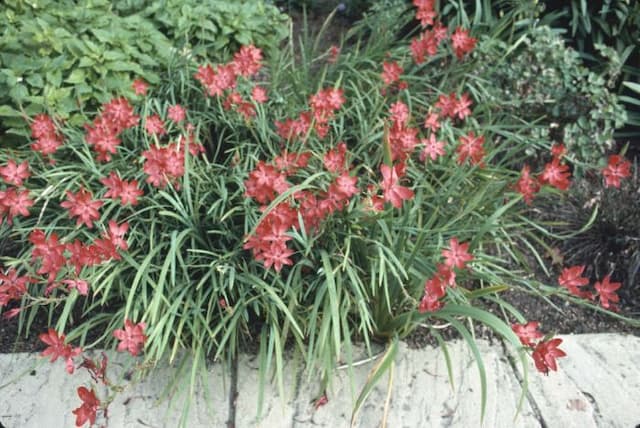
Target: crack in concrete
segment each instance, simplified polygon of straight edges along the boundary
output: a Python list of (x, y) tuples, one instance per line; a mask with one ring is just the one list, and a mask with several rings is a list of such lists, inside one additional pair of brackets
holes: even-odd
[[(531, 408), (534, 416), (539, 423), (541, 428), (548, 428), (548, 426), (537, 403), (529, 390), (527, 390), (526, 397), (527, 401)], [(503, 339), (499, 339), (501, 345), (504, 353), (515, 377), (519, 384), (522, 389), (524, 380), (517, 368), (515, 359), (508, 353), (507, 347), (505, 342)]]
[[(295, 428), (298, 421), (298, 417), (300, 410), (300, 402), (299, 398), (301, 385), (302, 381), (302, 370), (298, 369), (296, 376), (296, 379), (293, 394), (293, 401), (295, 404), (294, 412), (292, 416), (291, 428)], [(312, 424), (316, 425), (315, 424), (311, 418)], [(305, 421), (299, 421), (304, 423)]]
[(229, 392), (229, 406), (227, 424), (226, 422), (227, 428), (235, 428), (236, 422), (236, 409), (238, 394), (238, 359), (237, 355), (232, 358), (231, 363), (230, 379)]
[(598, 404), (593, 395), (588, 392), (580, 390), (581, 393), (588, 399), (592, 406), (594, 411), (594, 419), (595, 419), (597, 423), (595, 424), (598, 426), (604, 426), (604, 419), (600, 411)]

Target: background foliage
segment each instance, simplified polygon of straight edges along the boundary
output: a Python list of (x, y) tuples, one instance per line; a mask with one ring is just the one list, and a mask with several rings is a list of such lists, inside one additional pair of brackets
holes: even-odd
[(151, 83), (159, 83), (161, 74), (180, 56), (219, 58), (242, 45), (253, 42), (268, 50), (275, 48), (288, 32), (287, 18), (274, 7), (257, 0), (241, 2), (210, 1), (120, 1), (98, 0), (86, 1), (64, 0), (7, 0), (0, 17), (0, 131), (6, 132), (5, 141), (10, 141), (10, 135), (24, 137), (28, 135), (24, 117), (43, 112), (55, 112), (56, 117), (73, 125), (83, 123), (82, 110), (92, 111), (115, 94), (128, 92), (133, 78), (137, 76)]

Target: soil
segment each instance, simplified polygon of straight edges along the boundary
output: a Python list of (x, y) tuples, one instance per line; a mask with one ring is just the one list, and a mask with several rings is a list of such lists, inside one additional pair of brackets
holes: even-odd
[[(527, 320), (540, 322), (540, 331), (552, 334), (618, 333), (632, 334), (640, 337), (640, 327), (635, 327), (624, 321), (602, 312), (565, 301), (555, 296), (549, 299), (559, 308), (554, 308), (545, 301), (525, 293), (511, 290), (502, 293), (501, 297), (520, 311)], [(426, 328), (418, 328), (405, 339), (409, 347), (416, 348), (421, 348), (428, 345), (437, 346), (437, 341)], [(474, 337), (492, 340), (497, 337), (494, 332), (482, 324), (475, 324), (474, 329)], [(631, 307), (621, 300), (620, 314), (630, 317), (640, 318), (640, 306)], [(445, 340), (462, 338), (453, 328), (439, 331)], [(486, 308), (496, 315), (502, 318), (500, 308), (494, 304), (487, 304)]]

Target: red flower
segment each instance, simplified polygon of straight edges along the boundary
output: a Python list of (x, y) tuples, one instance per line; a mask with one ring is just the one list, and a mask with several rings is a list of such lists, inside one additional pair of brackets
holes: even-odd
[(562, 343), (562, 339), (557, 338), (546, 341), (542, 341), (537, 344), (532, 355), (537, 370), (548, 375), (549, 369), (556, 371), (557, 369), (556, 358), (565, 357), (566, 353), (557, 347)]
[(614, 187), (619, 188), (621, 184), (619, 180), (630, 176), (630, 170), (631, 166), (630, 162), (623, 157), (618, 155), (609, 155), (608, 166), (601, 170), (605, 180), (605, 187)]
[[(247, 237), (243, 249), (251, 249), (255, 260), (262, 261), (264, 265), (267, 269), (273, 266), (278, 273), (284, 265), (292, 265), (293, 261), (289, 258), (294, 252), (287, 247), (286, 243), (292, 239), (286, 232), (298, 222), (298, 211), (289, 205), (289, 203), (284, 202), (277, 205), (273, 210), (269, 212), (256, 228), (255, 234)], [(312, 228), (312, 220), (307, 221), (310, 215), (319, 215), (316, 209), (301, 211), (306, 226)], [(302, 199), (303, 195), (298, 195), (297, 198)]]
[(299, 153), (297, 152), (289, 153), (285, 150), (278, 156), (273, 159), (273, 164), (277, 169), (286, 174), (294, 174), (297, 170), (301, 168), (305, 168), (308, 164), (309, 159), (311, 158), (312, 154), (311, 152), (303, 152)]
[(383, 62), (383, 71), (381, 76), (385, 85), (391, 85), (400, 79), (400, 75), (402, 74), (404, 70), (398, 63), (394, 61), (395, 62)]
[(29, 276), (18, 276), (17, 271), (13, 268), (9, 268), (4, 274), (0, 273), (0, 307), (7, 305), (12, 300), (19, 300), (27, 291), (27, 283), (34, 282)]
[(458, 239), (454, 237), (450, 239), (449, 245), (449, 249), (442, 250), (442, 255), (445, 259), (445, 265), (446, 265), (452, 268), (455, 267), (459, 269), (463, 269), (466, 267), (466, 263), (473, 260), (473, 256), (470, 254), (468, 252), (469, 243), (459, 244)]
[(25, 180), (30, 176), (28, 163), (25, 161), (18, 165), (13, 159), (9, 159), (6, 166), (0, 167), (0, 176), (8, 183), (16, 186), (20, 186), (23, 184), (23, 180)]
[(334, 116), (335, 112), (341, 108), (345, 101), (343, 90), (338, 88), (329, 88), (319, 91), (310, 97), (309, 104), (313, 112), (313, 117), (315, 118), (316, 122), (322, 125)]
[(45, 137), (50, 137), (56, 135), (56, 127), (52, 119), (48, 115), (44, 114), (38, 114), (33, 118), (33, 122), (31, 124), (32, 138), (39, 139)]
[(400, 166), (396, 165), (392, 168), (385, 164), (381, 164), (380, 168), (382, 175), (382, 181), (381, 185), (383, 192), (384, 200), (391, 203), (395, 208), (399, 208), (402, 206), (403, 200), (408, 200), (414, 198), (414, 192), (408, 188), (398, 184), (399, 178), (402, 174), (399, 173)]
[(334, 192), (339, 193), (341, 199), (348, 199), (360, 192), (357, 186), (358, 178), (350, 176), (348, 172), (344, 171), (340, 176), (336, 177), (335, 182), (330, 186), (328, 194)]
[(437, 141), (435, 134), (432, 133), (428, 139), (421, 139), (420, 141), (424, 146), (423, 150), (420, 155), (420, 160), (424, 162), (429, 158), (433, 161), (435, 161), (441, 156), (445, 155), (446, 153), (444, 149), (445, 143), (441, 141)]
[(607, 309), (615, 310), (617, 309), (616, 305), (619, 301), (619, 297), (615, 292), (620, 288), (622, 284), (617, 282), (610, 282), (610, 275), (606, 275), (601, 282), (596, 282), (594, 286), (599, 295), (600, 301), (601, 306)]
[(125, 222), (119, 225), (114, 220), (110, 220), (108, 223), (109, 230), (104, 236), (112, 242), (115, 247), (121, 250), (125, 251), (128, 249), (128, 245), (124, 237), (128, 230), (129, 226), (128, 222)]
[(237, 70), (248, 65), (244, 63), (236, 65), (235, 63), (230, 63), (231, 64), (217, 66), (215, 72), (210, 65), (198, 67), (198, 71), (194, 76), (206, 89), (209, 96), (219, 96), (223, 94), (225, 90), (235, 88), (237, 81)]
[(168, 108), (167, 117), (171, 120), (176, 123), (179, 123), (186, 119), (186, 111), (181, 105), (177, 104), (173, 105)]
[(436, 296), (432, 295), (425, 294), (422, 298), (418, 307), (418, 311), (421, 313), (430, 312), (434, 312), (438, 310), (442, 307), (442, 303)]
[(143, 80), (138, 78), (133, 81), (132, 86), (133, 89), (136, 95), (146, 95), (149, 85)]
[(32, 137), (37, 139), (37, 142), (31, 144), (31, 148), (45, 156), (53, 154), (62, 144), (62, 137), (57, 134), (56, 127), (52, 119), (45, 114), (38, 114), (34, 119), (31, 125)]
[(276, 272), (280, 272), (280, 271), (284, 265), (292, 265), (293, 261), (289, 257), (294, 254), (294, 251), (288, 248), (285, 243), (279, 242), (273, 242), (267, 250), (263, 251), (261, 255), (265, 268), (268, 269), (273, 266)]
[(272, 201), (276, 195), (287, 190), (289, 186), (286, 180), (286, 175), (279, 171), (274, 167), (263, 162), (259, 161), (254, 170), (249, 174), (249, 178), (244, 182), (246, 190), (245, 196), (252, 197), (262, 204), (266, 204)]
[(469, 132), (467, 135), (460, 138), (460, 143), (456, 150), (458, 154), (458, 163), (463, 164), (468, 159), (470, 159), (471, 164), (482, 166), (482, 160), (485, 154), (483, 146), (484, 142), (484, 136), (476, 136), (474, 132)]
[(390, 119), (396, 126), (401, 127), (407, 124), (410, 114), (409, 109), (407, 105), (401, 101), (397, 101), (391, 105), (389, 110), (390, 114)]
[(527, 205), (530, 205), (532, 201), (534, 196), (540, 189), (540, 185), (537, 179), (530, 175), (530, 168), (528, 165), (524, 165), (521, 171), (521, 175), (518, 181), (515, 186), (516, 191), (523, 195), (523, 199)]
[(113, 331), (114, 337), (121, 341), (118, 345), (117, 349), (119, 352), (128, 351), (132, 356), (137, 356), (142, 349), (147, 338), (144, 334), (144, 330), (146, 326), (143, 322), (136, 324), (127, 319), (125, 322), (125, 328)]
[(110, 102), (103, 105), (102, 119), (111, 126), (114, 127), (114, 131), (117, 135), (125, 129), (129, 129), (139, 124), (139, 116), (135, 115), (133, 111), (133, 107), (128, 100), (122, 97), (111, 100)]
[(164, 123), (161, 118), (157, 115), (151, 115), (146, 118), (144, 127), (148, 134), (161, 136), (167, 133), (164, 127)]
[(554, 157), (551, 162), (547, 163), (543, 172), (540, 177), (540, 181), (548, 184), (561, 190), (567, 190), (570, 185), (570, 176), (569, 167), (565, 164), (560, 163), (559, 159)]
[(451, 36), (451, 40), (455, 55), (460, 61), (464, 56), (465, 54), (472, 51), (476, 45), (477, 39), (473, 38), (469, 36), (469, 30), (458, 27), (455, 31)]
[(415, 38), (411, 40), (410, 48), (413, 60), (417, 65), (424, 63), (426, 56), (434, 56), (437, 52), (439, 42), (432, 31), (427, 30), (421, 34), (419, 38)]
[(245, 101), (244, 100), (236, 106), (236, 111), (242, 115), (243, 116), (248, 120), (256, 115), (255, 107), (254, 106), (251, 102)]
[(54, 281), (60, 269), (64, 266), (66, 261), (64, 255), (65, 245), (59, 243), (58, 236), (53, 232), (48, 239), (42, 230), (34, 229), (29, 236), (29, 240), (34, 246), (32, 253), (32, 259), (41, 258), (41, 266), (37, 273), (40, 274), (47, 274), (49, 284)]
[(519, 338), (522, 344), (526, 346), (534, 347), (534, 341), (543, 337), (544, 335), (538, 331), (539, 322), (535, 321), (532, 321), (525, 324), (512, 324), (512, 329)]
[(337, 45), (333, 45), (329, 48), (327, 61), (332, 64), (335, 64), (337, 61), (340, 53), (340, 49)]
[(78, 279), (70, 280), (72, 279), (68, 279), (61, 282), (66, 285), (67, 285), (69, 289), (77, 289), (79, 294), (85, 296), (89, 295), (88, 294), (89, 284), (84, 280)]
[(31, 147), (34, 151), (39, 152), (43, 155), (46, 156), (53, 154), (62, 144), (61, 138), (56, 135), (48, 135), (40, 138), (34, 143), (31, 144)]
[(120, 191), (119, 196), (121, 200), (121, 203), (123, 206), (129, 204), (133, 205), (137, 205), (138, 201), (138, 198), (142, 196), (145, 193), (138, 187), (139, 185), (137, 180), (128, 181), (121, 181), (120, 186)]
[(138, 198), (145, 193), (138, 187), (138, 180), (133, 180), (129, 182), (122, 180), (116, 173), (112, 171), (109, 176), (100, 180), (101, 182), (109, 190), (105, 193), (104, 198), (120, 199), (123, 206), (128, 204), (135, 205), (138, 203)]
[(414, 4), (418, 3), (419, 4), (424, 4), (429, 6), (419, 7), (416, 13), (416, 19), (420, 21), (422, 27), (426, 27), (428, 25), (433, 25), (435, 17), (437, 16), (436, 12), (433, 9), (433, 0), (414, 0)]
[(434, 106), (436, 109), (440, 110), (440, 117), (449, 117), (454, 118), (457, 105), (457, 101), (455, 93), (448, 94), (450, 95), (441, 94), (436, 102)]
[(260, 104), (265, 103), (268, 99), (267, 93), (266, 89), (260, 86), (255, 86), (252, 90), (252, 95), (251, 93), (252, 98), (255, 102)]
[(345, 142), (340, 142), (335, 148), (328, 151), (325, 155), (323, 159), (323, 163), (325, 167), (329, 172), (336, 173), (340, 173), (345, 170), (346, 156), (346, 152), (347, 148)]
[(554, 143), (551, 148), (550, 150), (553, 158), (557, 158), (560, 159), (565, 155), (567, 151), (565, 146), (561, 143)]
[(258, 73), (262, 65), (261, 63), (262, 59), (262, 51), (253, 45), (248, 45), (246, 46), (242, 46), (238, 52), (234, 56), (233, 65), (236, 73), (243, 76), (250, 76)]
[(87, 422), (93, 425), (96, 419), (96, 413), (100, 407), (100, 402), (97, 398), (93, 389), (89, 390), (82, 386), (77, 389), (78, 395), (83, 402), (81, 406), (71, 412), (76, 415), (76, 426), (78, 427), (82, 426)]
[(589, 280), (581, 276), (585, 268), (585, 265), (580, 265), (563, 269), (558, 279), (559, 285), (568, 289), (571, 294), (581, 297), (590, 297), (590, 293), (581, 291), (578, 287), (581, 287), (589, 284)]
[(452, 113), (460, 119), (463, 120), (471, 114), (471, 110), (468, 108), (472, 105), (472, 101), (469, 99), (469, 95), (465, 92), (456, 102), (455, 106)]
[(444, 263), (440, 263), (436, 266), (437, 268), (437, 274), (444, 284), (451, 287), (456, 287), (456, 275), (454, 270), (449, 266)]
[(11, 188), (5, 191), (0, 191), (0, 222), (2, 219), (2, 214), (6, 212), (7, 214), (7, 222), (11, 225), (15, 216), (20, 215), (25, 217), (29, 216), (29, 209), (34, 203), (29, 197), (29, 190), (23, 190), (19, 192), (14, 188)]
[(117, 135), (122, 130), (121, 126), (112, 122), (107, 120), (104, 116), (99, 116), (94, 121), (92, 125), (85, 125), (86, 134), (85, 139), (88, 145), (93, 146), (94, 150), (98, 153), (97, 160), (106, 162), (111, 160), (111, 154), (117, 153), (117, 148), (121, 142)]
[(49, 346), (40, 355), (44, 357), (51, 356), (50, 362), (55, 362), (58, 358), (62, 358), (66, 360), (66, 369), (68, 373), (72, 374), (74, 370), (74, 367), (72, 358), (78, 355), (82, 352), (81, 348), (74, 348), (69, 344), (65, 344), (65, 335), (59, 334), (53, 329), (49, 328), (48, 332), (40, 334), (39, 339)]
[(163, 147), (151, 146), (149, 150), (144, 151), (142, 155), (145, 159), (143, 170), (148, 176), (146, 181), (156, 187), (164, 188), (169, 183), (175, 181), (184, 174), (184, 167), (185, 157), (184, 150), (180, 150), (185, 146), (179, 146), (175, 142)]
[(446, 286), (442, 279), (439, 275), (437, 275), (425, 281), (424, 290), (424, 295), (419, 305), (418, 310), (420, 313), (436, 311), (442, 307), (442, 303), (440, 299), (445, 296), (446, 292), (445, 290)]
[(66, 191), (67, 200), (60, 204), (63, 208), (68, 208), (70, 217), (77, 217), (77, 226), (84, 224), (89, 228), (93, 228), (93, 221), (100, 218), (99, 208), (103, 206), (103, 202), (92, 199), (93, 195), (86, 189), (82, 188), (75, 194), (70, 191)]
[(425, 120), (423, 126), (428, 129), (429, 129), (433, 132), (436, 132), (440, 127), (440, 116), (436, 113), (429, 113), (425, 118)]
[(327, 404), (328, 402), (329, 401), (327, 396), (326, 393), (315, 400), (314, 405), (315, 409), (317, 410), (321, 407)]
[(398, 123), (394, 123), (389, 130), (388, 135), (388, 139), (391, 151), (391, 159), (395, 161), (398, 160), (403, 161), (407, 159), (419, 143), (417, 136), (419, 132), (418, 128), (404, 127)]

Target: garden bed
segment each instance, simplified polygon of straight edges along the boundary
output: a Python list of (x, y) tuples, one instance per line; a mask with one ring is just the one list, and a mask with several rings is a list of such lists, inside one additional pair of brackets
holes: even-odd
[[(131, 76), (124, 90), (84, 109), (73, 106), (73, 121), (50, 112), (22, 117), (26, 140), (0, 153), (2, 236), (3, 242), (19, 242), (1, 274), (0, 352), (35, 351), (66, 361), (67, 372), (87, 368), (95, 384), (111, 386), (105, 375), (107, 360), (88, 360), (82, 353), (102, 346), (130, 353), (140, 371), (185, 353), (193, 357), (192, 388), (197, 370), (213, 359), (236, 367), (239, 352), (256, 354), (264, 389), (272, 372), (282, 393), (285, 355), (295, 354), (326, 388), (340, 363), (349, 362), (356, 344), (384, 343), (385, 348), (371, 376), (372, 382), (391, 366), (400, 339), (417, 348), (461, 336), (477, 356), (475, 337), (499, 337), (545, 374), (557, 370), (556, 359), (566, 356), (557, 333), (639, 332), (637, 215), (637, 160), (627, 158), (627, 144), (613, 144), (614, 132), (626, 122), (626, 113), (608, 83), (621, 69), (589, 70), (551, 27), (521, 24), (523, 14), (537, 15), (520, 7), (487, 16), (476, 13), (472, 22), (466, 12), (446, 7), (437, 15), (434, 2), (389, 0), (378, 4), (350, 29), (342, 17), (327, 28), (318, 16), (295, 15), (292, 38), (273, 50), (273, 38), (261, 49), (239, 28), (240, 47), (212, 52), (187, 45), (168, 67), (157, 69), (156, 81), (146, 81), (143, 72)], [(83, 403), (77, 410), (79, 426), (105, 410), (92, 385), (76, 390)], [(27, 324), (31, 336), (14, 341), (19, 322)], [(325, 31), (330, 37), (316, 41), (309, 33)], [(356, 412), (370, 390), (367, 384), (356, 406)]]

